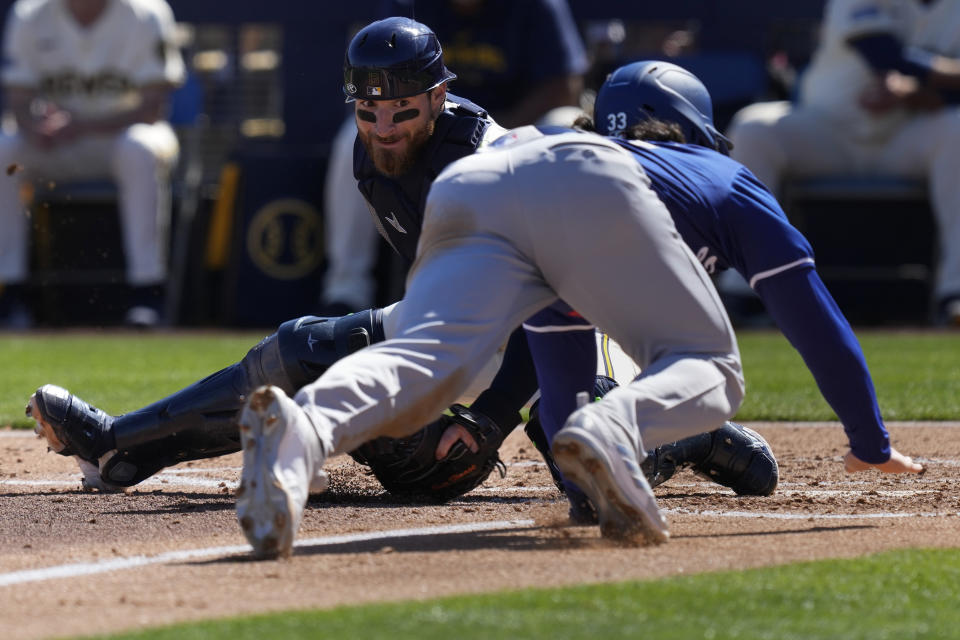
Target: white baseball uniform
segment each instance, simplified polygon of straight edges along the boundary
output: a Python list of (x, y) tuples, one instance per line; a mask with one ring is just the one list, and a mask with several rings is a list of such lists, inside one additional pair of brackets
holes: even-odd
[[(134, 107), (139, 102), (139, 87), (160, 83), (179, 84), (184, 76), (184, 64), (174, 40), (174, 17), (165, 0), (109, 0), (103, 14), (87, 28), (76, 22), (63, 0), (19, 0), (10, 9), (4, 39), (4, 63), (2, 78), (4, 86), (38, 90), (40, 96), (81, 118), (101, 118)], [(0, 167), (18, 166), (23, 170), (0, 182), (0, 281), (22, 282), (27, 276), (27, 217), (19, 198), (19, 182), (23, 177), (56, 181), (113, 178), (118, 188), (128, 280), (133, 285), (158, 284), (166, 277), (166, 249), (169, 214), (168, 178), (178, 154), (178, 139), (166, 121), (152, 124), (135, 124), (116, 135), (83, 137), (48, 151), (36, 148), (11, 129), (0, 135)]]
[(876, 74), (858, 52), (847, 44), (848, 39), (871, 34), (890, 33), (906, 45), (960, 59), (960, 1), (938, 0), (926, 5), (914, 0), (831, 0), (826, 6), (820, 45), (803, 77), (798, 106), (783, 102), (760, 103), (746, 107), (735, 116), (728, 134), (734, 144), (731, 156), (744, 164), (770, 188), (777, 189), (784, 175), (807, 176), (863, 174), (897, 175), (928, 178), (931, 202), (939, 227), (941, 251), (936, 295), (941, 298), (960, 294), (960, 158), (960, 108), (950, 106), (935, 112), (908, 112), (900, 108), (881, 115), (872, 114), (858, 103), (861, 93), (879, 80)]
[[(294, 396), (317, 426), (328, 452), (344, 453), (379, 435), (404, 436), (434, 418), (461, 394), (510, 332), (533, 313), (561, 297), (597, 325), (603, 327), (644, 370), (638, 379), (614, 390), (588, 409), (619, 424), (639, 426), (640, 447), (651, 448), (714, 428), (734, 414), (742, 399), (743, 382), (735, 336), (709, 277), (679, 235), (667, 209), (650, 188), (645, 172), (623, 149), (601, 137), (574, 133), (547, 137), (474, 154), (452, 164), (436, 179), (429, 194), (417, 257), (409, 276), (406, 295), (390, 322), (395, 336), (344, 358)], [(624, 282), (610, 281), (623, 273)]]

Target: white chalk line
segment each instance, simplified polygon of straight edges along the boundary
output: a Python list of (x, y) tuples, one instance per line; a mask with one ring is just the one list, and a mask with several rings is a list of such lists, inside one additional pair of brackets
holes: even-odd
[[(221, 488), (235, 489), (240, 482), (232, 480), (196, 478), (184, 477), (169, 471), (165, 471), (148, 479), (136, 486), (137, 490), (164, 488), (172, 489), (185, 488)], [(20, 478), (0, 478), (0, 487), (5, 486), (45, 487), (54, 488), (80, 488), (81, 481), (79, 473), (75, 474), (68, 474), (68, 479), (52, 478), (48, 477), (28, 480)]]
[(756, 519), (793, 520), (850, 520), (873, 519), (926, 518), (936, 518), (960, 516), (960, 512), (883, 512), (852, 514), (824, 514), (802, 513), (756, 512), (734, 511), (702, 510), (679, 508), (661, 510), (667, 514)]
[[(929, 489), (873, 490), (868, 494), (855, 488), (845, 489), (794, 489), (781, 485), (777, 490), (776, 495), (782, 497), (802, 497), (815, 498), (838, 497), (854, 497), (864, 495), (891, 498), (901, 498), (940, 493), (941, 489)], [(178, 474), (168, 474), (164, 472), (137, 485), (138, 490), (151, 490), (157, 488), (163, 488), (172, 490), (196, 488), (235, 489), (239, 482), (221, 480), (184, 477)], [(557, 494), (558, 490), (553, 485), (533, 486), (482, 486), (474, 489), (473, 493), (486, 494), (534, 494), (538, 495)], [(49, 479), (28, 480), (14, 478), (0, 480), (0, 485), (45, 488), (80, 488), (79, 478), (67, 480)], [(730, 489), (713, 484), (679, 483), (671, 483), (663, 486), (672, 490), (695, 490), (699, 493), (726, 495), (731, 493)], [(868, 484), (858, 482), (853, 484)]]
[[(16, 585), (47, 580), (71, 578), (127, 569), (149, 565), (174, 563), (213, 557), (249, 553), (252, 548), (248, 545), (231, 545), (167, 552), (152, 556), (141, 555), (115, 558), (93, 562), (72, 563), (41, 568), (16, 571), (0, 574), (0, 587)], [(535, 521), (527, 519), (482, 522), (370, 532), (365, 533), (300, 539), (294, 543), (294, 547), (321, 547), (377, 540), (386, 540), (437, 535), (479, 532), (500, 529), (519, 529), (533, 526)]]
[[(246, 553), (252, 549), (249, 545), (230, 545), (168, 552), (152, 556), (138, 555), (91, 562), (72, 563), (41, 568), (16, 571), (0, 574), (0, 587), (57, 579), (66, 579), (159, 564), (165, 564)], [(320, 547), (378, 540), (386, 540), (433, 535), (479, 532), (496, 529), (515, 529), (529, 527), (535, 524), (534, 520), (525, 519), (470, 523), (441, 526), (391, 530), (354, 534), (301, 539), (295, 542), (294, 547)], [(700, 510), (679, 508), (662, 510), (667, 514), (733, 518), (816, 521), (821, 520), (854, 520), (920, 517), (924, 518), (958, 516), (956, 512), (875, 513), (859, 514), (817, 514)]]
[[(138, 555), (91, 562), (72, 563), (34, 569), (22, 570), (0, 574), (0, 587), (11, 586), (56, 579), (66, 579), (128, 569), (150, 565), (175, 563), (214, 557), (250, 553), (250, 545), (228, 545), (166, 552), (152, 556)], [(519, 529), (534, 526), (535, 520), (522, 519), (484, 522), (370, 532), (365, 533), (300, 539), (294, 543), (294, 547), (324, 547), (377, 540), (388, 540), (423, 536), (478, 532), (499, 529)], [(822, 520), (859, 520), (899, 518), (923, 518), (960, 516), (958, 512), (944, 512), (837, 514), (766, 513), (735, 511), (697, 510), (678, 508), (663, 510), (666, 514), (732, 518), (817, 521)]]
[[(762, 429), (795, 428), (842, 428), (842, 423), (835, 421), (747, 421), (742, 422), (734, 420), (739, 424), (753, 428), (758, 427)], [(909, 428), (938, 428), (953, 429), (960, 428), (960, 421), (953, 420), (943, 421), (928, 420), (930, 421), (919, 420), (917, 421), (885, 421), (885, 425), (888, 429)]]
[[(183, 468), (169, 468), (137, 485), (137, 490), (208, 488), (233, 490), (238, 487), (239, 481), (215, 476), (239, 474), (241, 467), (232, 466), (216, 468), (195, 467)], [(819, 481), (815, 488), (804, 483), (780, 481), (777, 491), (778, 495), (820, 497), (856, 495), (860, 486), (875, 486), (875, 481), (849, 479), (842, 481)], [(49, 488), (80, 488), (80, 472), (74, 472), (28, 479), (21, 477), (0, 478), (0, 486), (11, 486)], [(558, 490), (552, 485), (542, 486), (483, 486), (473, 491), (490, 494), (501, 493), (554, 493)], [(675, 480), (664, 486), (672, 490), (695, 490), (701, 493), (728, 494), (730, 490), (710, 482), (679, 482)], [(936, 493), (937, 489), (926, 489), (919, 487), (915, 489), (895, 490), (877, 490), (876, 495), (888, 497), (906, 497), (928, 493)], [(960, 479), (911, 477), (910, 481), (918, 486), (927, 483), (941, 484), (960, 482)], [(960, 460), (933, 459), (924, 461), (939, 466), (960, 466)], [(507, 464), (507, 466), (530, 466), (528, 462)]]
[[(231, 545), (169, 552), (151, 556), (139, 555), (92, 562), (67, 564), (0, 574), (0, 587), (46, 580), (70, 578), (157, 564), (163, 564), (244, 553), (249, 553), (249, 545)], [(499, 528), (520, 528), (534, 525), (533, 520), (508, 520), (408, 529), (402, 529), (355, 534), (302, 539), (294, 544), (299, 547), (318, 547), (357, 542), (442, 534), (475, 532)], [(726, 518), (820, 521), (843, 520), (899, 519), (911, 517), (928, 518), (958, 516), (958, 512), (883, 512), (848, 514), (828, 514), (742, 511), (700, 510), (680, 507), (662, 510), (667, 514)], [(225, 482), (183, 477), (217, 470), (192, 468), (166, 471), (157, 477), (168, 477), (167, 483), (154, 483), (171, 488), (177, 487), (170, 480), (189, 486), (202, 483), (206, 486), (223, 486)], [(526, 487), (482, 487), (477, 490), (486, 493), (557, 493), (554, 486), (530, 486)], [(858, 495), (858, 491), (822, 490), (795, 490), (780, 488), (779, 493), (786, 496), (824, 497), (840, 495)], [(876, 490), (875, 495), (887, 497), (900, 497), (932, 493), (936, 491), (919, 489), (915, 490)], [(27, 484), (37, 486), (51, 486), (51, 480), (0, 480), (0, 484)], [(690, 487), (719, 493), (729, 491), (721, 487), (712, 488), (700, 484), (686, 483), (675, 488)], [(58, 483), (76, 486), (76, 481)], [(226, 485), (236, 486), (235, 482)]]

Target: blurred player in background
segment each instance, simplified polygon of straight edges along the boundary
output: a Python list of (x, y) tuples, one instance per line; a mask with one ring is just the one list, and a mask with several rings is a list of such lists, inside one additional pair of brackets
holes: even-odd
[(117, 184), (127, 279), (132, 291), (125, 322), (145, 327), (159, 323), (163, 306), (170, 207), (167, 181), (178, 156), (178, 140), (164, 117), (171, 90), (184, 79), (184, 65), (174, 39), (174, 17), (164, 0), (20, 0), (10, 8), (4, 38), (4, 64), (2, 74), (5, 100), (16, 121), (16, 129), (6, 129), (0, 138), (0, 164), (9, 169), (0, 181), (0, 281), (5, 282), (11, 310), (27, 279), (28, 217), (19, 195), (22, 179), (58, 181), (110, 178)]
[(728, 134), (735, 144), (732, 156), (747, 166), (769, 187), (777, 190), (784, 175), (817, 176), (860, 174), (890, 175), (927, 178), (930, 198), (939, 229), (939, 265), (935, 291), (941, 323), (960, 324), (960, 190), (957, 179), (960, 169), (960, 52), (960, 3), (952, 0), (831, 0), (826, 6), (819, 45), (803, 77), (797, 105), (786, 102), (759, 103), (745, 108), (734, 118)]

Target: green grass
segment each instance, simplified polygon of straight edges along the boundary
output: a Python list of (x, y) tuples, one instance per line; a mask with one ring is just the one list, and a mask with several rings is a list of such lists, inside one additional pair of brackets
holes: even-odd
[(61, 334), (23, 334), (0, 337), (0, 424), (26, 427), (34, 424), (24, 416), (24, 407), (31, 394), (42, 384), (53, 383), (65, 387), (89, 402), (114, 414), (126, 412), (161, 398), (239, 359), (262, 338), (262, 334), (154, 334), (67, 333)]
[[(960, 335), (947, 332), (926, 333), (886, 331), (860, 332), (859, 338), (876, 387), (878, 400), (886, 420), (959, 420), (960, 414)], [(747, 386), (746, 398), (737, 416), (738, 420), (836, 420), (835, 415), (820, 394), (811, 375), (799, 355), (779, 332), (739, 332), (738, 336)]]
[[(429, 640), (436, 638), (654, 638), (658, 640), (746, 638), (868, 638), (872, 639), (951, 638), (960, 636), (960, 550), (926, 551), (911, 550), (854, 560), (828, 561), (757, 570), (692, 576), (657, 581), (503, 593), (426, 602), (397, 603), (319, 611), (294, 612), (173, 627), (118, 637), (155, 638), (283, 638), (350, 637)], [(22, 408), (33, 389), (46, 382), (58, 383), (110, 412), (119, 413), (147, 404), (239, 359), (262, 336), (251, 334), (162, 335), (61, 334), (0, 336), (0, 425), (28, 426)], [(959, 419), (960, 415), (960, 336), (944, 333), (867, 332), (860, 335), (887, 419)], [(834, 418), (798, 355), (778, 333), (745, 331), (739, 335), (748, 387), (747, 399), (738, 417), (743, 420), (821, 420)]]
[(917, 638), (957, 638), (960, 623), (960, 550), (910, 550), (884, 553), (854, 560), (830, 560), (745, 571), (705, 574), (654, 581), (582, 586), (563, 589), (529, 590), (441, 599), (429, 602), (406, 602), (318, 611), (292, 612), (177, 626), (110, 638), (240, 640), (273, 637), (293, 640), (311, 638), (340, 638), (437, 640), (494, 638), (534, 640), (653, 638), (658, 640), (727, 639), (811, 640), (820, 639), (907, 640)]
[[(58, 334), (0, 336), (0, 425), (29, 426), (22, 410), (31, 393), (40, 385), (50, 382), (64, 386), (88, 401), (112, 413), (120, 413), (150, 403), (239, 359), (263, 336), (256, 334), (158, 335)], [(864, 332), (860, 338), (875, 380), (882, 411), (888, 420), (960, 420), (960, 336), (950, 333)], [(740, 332), (739, 337), (747, 383), (747, 397), (736, 419), (743, 420), (835, 420), (798, 354), (778, 332)]]

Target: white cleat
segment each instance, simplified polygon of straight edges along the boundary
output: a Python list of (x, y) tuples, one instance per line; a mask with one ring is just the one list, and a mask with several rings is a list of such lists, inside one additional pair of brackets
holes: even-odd
[(640, 467), (635, 449), (626, 442), (619, 442), (612, 430), (592, 428), (595, 419), (581, 414), (579, 423), (569, 424), (558, 432), (553, 441), (552, 450), (556, 463), (566, 478), (576, 484), (590, 499), (596, 508), (602, 535), (607, 538), (633, 544), (661, 544), (669, 539), (669, 529), (650, 487)]
[(73, 456), (78, 464), (82, 475), (81, 484), (83, 491), (107, 493), (125, 493), (130, 491), (132, 487), (125, 487), (112, 484), (103, 480), (98, 466), (78, 456)]
[(290, 557), (294, 539), (301, 522), (309, 492), (326, 487), (326, 475), (321, 470), (325, 457), (318, 435), (303, 410), (278, 387), (261, 387), (251, 394), (241, 414), (239, 422), (243, 454), (243, 467), (236, 505), (238, 521), (257, 558)]

